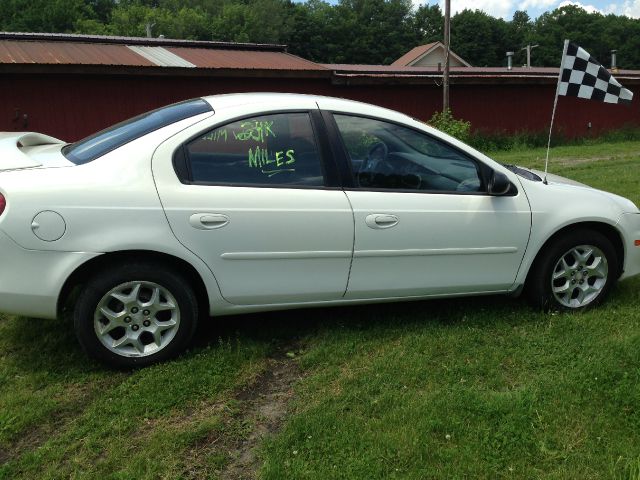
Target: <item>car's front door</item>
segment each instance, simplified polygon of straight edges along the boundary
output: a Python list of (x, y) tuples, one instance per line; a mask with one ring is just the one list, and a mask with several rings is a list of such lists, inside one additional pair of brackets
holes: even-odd
[[(341, 298), (345, 292), (353, 246), (353, 217), (346, 195), (341, 189), (327, 187), (328, 172), (319, 150), (310, 113), (305, 111), (259, 115), (233, 121), (202, 132), (184, 143), (174, 159), (180, 182), (175, 175), (168, 181), (161, 174), (157, 176), (158, 189), (169, 223), (180, 242), (206, 262), (217, 278), (223, 297), (229, 302), (242, 305), (267, 304), (330, 300)], [(159, 164), (168, 165), (172, 159), (156, 158), (174, 154), (175, 146), (170, 142), (158, 150), (154, 157), (154, 172)]]
[(512, 286), (529, 238), (531, 219), (530, 205), (522, 192), (504, 196), (487, 195), (482, 164), (459, 150), (425, 133), (386, 121), (336, 113), (327, 119), (339, 133), (347, 163), (351, 168), (354, 186), (346, 191), (354, 212), (355, 228), (354, 255), (346, 298), (398, 297), (444, 294), (503, 291)]

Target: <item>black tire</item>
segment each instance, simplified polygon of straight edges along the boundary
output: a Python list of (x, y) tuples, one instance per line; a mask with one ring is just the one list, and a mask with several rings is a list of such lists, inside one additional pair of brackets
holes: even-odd
[[(111, 367), (120, 368), (130, 368), (143, 367), (172, 358), (182, 352), (190, 342), (197, 324), (198, 314), (198, 302), (189, 282), (178, 272), (170, 268), (144, 263), (133, 263), (115, 266), (97, 273), (87, 280), (76, 301), (74, 311), (74, 327), (79, 342), (88, 355)], [(128, 335), (136, 336), (141, 342), (108, 348), (106, 343), (122, 341), (128, 342)], [(98, 306), (107, 306), (107, 312), (119, 314), (117, 319), (109, 320), (108, 316), (98, 312)], [(111, 293), (121, 295), (131, 292), (126, 304), (117, 300)], [(100, 335), (97, 328), (111, 326), (112, 321), (114, 326), (111, 332)], [(144, 351), (138, 351), (141, 345)], [(154, 304), (153, 298), (159, 299)]]
[[(618, 256), (610, 240), (599, 232), (587, 229), (577, 229), (568, 232), (549, 244), (539, 254), (529, 274), (525, 287), (525, 292), (530, 302), (534, 307), (545, 311), (554, 310), (576, 311), (596, 306), (604, 300), (619, 276), (620, 268)], [(582, 247), (594, 247), (593, 254), (585, 260), (576, 261), (580, 255), (585, 256), (588, 250)], [(602, 279), (603, 266), (606, 262), (606, 273)], [(599, 269), (594, 269), (594, 265), (600, 265)], [(554, 274), (560, 278), (554, 280)], [(560, 263), (564, 257), (565, 263)], [(566, 293), (561, 291), (566, 288)]]

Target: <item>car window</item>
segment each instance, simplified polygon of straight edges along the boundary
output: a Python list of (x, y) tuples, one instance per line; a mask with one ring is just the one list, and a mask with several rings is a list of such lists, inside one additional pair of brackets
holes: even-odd
[(192, 181), (196, 183), (219, 184), (298, 185), (307, 186), (324, 186), (324, 177), (309, 113), (282, 113), (249, 118), (230, 123), (205, 133), (186, 145), (187, 158)]
[(477, 164), (463, 153), (429, 135), (392, 123), (374, 119), (338, 114), (334, 114), (335, 119), (348, 155), (356, 186), (364, 188), (430, 191), (461, 192), (476, 192), (484, 190)]
[(203, 113), (212, 111), (212, 107), (204, 99), (195, 99), (171, 105), (143, 114), (110, 127), (73, 144), (63, 147), (62, 152), (66, 158), (76, 164), (82, 164), (87, 163), (125, 144), (161, 128), (181, 120)]

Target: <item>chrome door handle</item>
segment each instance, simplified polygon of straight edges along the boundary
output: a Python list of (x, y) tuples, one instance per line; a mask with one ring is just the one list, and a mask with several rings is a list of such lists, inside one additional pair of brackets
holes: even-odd
[(207, 230), (220, 228), (225, 226), (231, 221), (226, 215), (220, 214), (197, 213), (190, 216), (189, 221), (190, 225), (196, 229)]
[(371, 214), (366, 216), (365, 222), (370, 228), (377, 229), (384, 229), (393, 227), (399, 223), (398, 217), (394, 215), (384, 214)]

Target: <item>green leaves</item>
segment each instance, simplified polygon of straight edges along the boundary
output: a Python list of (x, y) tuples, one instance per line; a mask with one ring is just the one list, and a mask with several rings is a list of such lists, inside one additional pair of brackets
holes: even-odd
[[(214, 2), (202, 0), (1, 0), (0, 5), (0, 31), (79, 33), (146, 37), (148, 24), (152, 37), (163, 35), (168, 38), (287, 44), (291, 53), (322, 63), (389, 64), (417, 45), (443, 40), (443, 14), (438, 4), (426, 4), (414, 7), (411, 0), (339, 0), (336, 4), (322, 0), (311, 0), (301, 3), (290, 0), (219, 0)], [(451, 22), (451, 42), (453, 51), (474, 66), (506, 66), (506, 51), (514, 51), (514, 67), (524, 65), (527, 55), (522, 50), (527, 44), (538, 45), (531, 56), (532, 66), (559, 66), (563, 39), (569, 38), (582, 46), (604, 64), (608, 64), (610, 50), (618, 49), (618, 62), (621, 68), (640, 68), (640, 20), (621, 16), (590, 13), (574, 5), (568, 5), (543, 14), (535, 20), (530, 18), (526, 11), (516, 11), (510, 21), (493, 17), (482, 11), (466, 9), (453, 15)]]
[(465, 121), (461, 119), (455, 119), (450, 110), (448, 110), (441, 112), (436, 112), (427, 123), (435, 128), (456, 138), (464, 142), (468, 141), (470, 134), (471, 124), (469, 121)]

